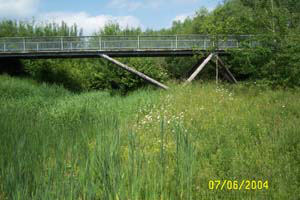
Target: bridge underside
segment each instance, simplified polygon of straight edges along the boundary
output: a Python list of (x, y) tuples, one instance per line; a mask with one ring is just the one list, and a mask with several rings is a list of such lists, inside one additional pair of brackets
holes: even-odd
[[(100, 57), (108, 61), (113, 63), (119, 67), (125, 70), (138, 76), (146, 81), (163, 89), (168, 89), (167, 86), (144, 74), (112, 58), (114, 57), (152, 57), (189, 56), (208, 54), (210, 52), (207, 50), (181, 50), (177, 49), (175, 50), (146, 50), (116, 51), (74, 51), (68, 51), (46, 52), (28, 52), (20, 53), (22, 52), (7, 53), (9, 52), (0, 54), (0, 60), (28, 59), (46, 59), (69, 58), (98, 58)], [(214, 57), (216, 58), (217, 72), (218, 70), (218, 63), (220, 63), (223, 68), (223, 74), (226, 79), (233, 83), (237, 83), (236, 79), (225, 65), (218, 55), (229, 54), (223, 50), (215, 50), (214, 53), (210, 53), (210, 54), (201, 64), (186, 82), (187, 83), (191, 82), (200, 72), (212, 59)]]
[[(46, 52), (42, 52), (10, 53), (9, 52), (0, 54), (0, 59), (34, 59), (69, 58), (98, 58), (99, 54), (103, 54), (107, 55), (111, 57), (170, 57), (177, 56), (185, 57), (192, 56), (200, 54), (206, 54), (210, 52), (207, 50), (184, 50), (177, 49), (173, 50), (131, 50), (125, 51), (127, 50), (119, 51), (121, 50), (113, 51), (114, 50), (106, 51), (68, 51)], [(225, 50), (221, 50), (214, 51), (220, 55), (228, 54)]]
[(140, 35), (136, 36), (96, 36), (86, 37), (82, 36), (74, 37), (38, 37), (34, 38), (16, 37), (12, 38), (0, 37), (0, 61), (24, 59), (46, 59), (69, 58), (102, 58), (129, 72), (134, 74), (155, 85), (164, 89), (168, 89), (167, 86), (140, 72), (133, 68), (122, 63), (113, 57), (185, 57), (198, 55), (205, 56), (209, 56), (201, 63), (199, 62), (196, 70), (187, 81), (187, 83), (192, 81), (203, 69), (207, 64), (215, 59), (217, 76), (218, 77), (219, 62), (224, 74), (225, 78), (232, 82), (236, 83), (237, 81), (218, 55), (229, 55), (227, 49), (240, 49), (241, 44), (245, 43), (251, 46), (258, 45), (253, 41), (247, 41), (252, 38), (248, 36), (228, 36), (191, 35), (155, 36)]

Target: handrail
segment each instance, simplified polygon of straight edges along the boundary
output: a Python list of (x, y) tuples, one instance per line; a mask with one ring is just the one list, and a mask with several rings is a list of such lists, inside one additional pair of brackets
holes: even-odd
[(1, 37), (0, 35), (0, 39), (16, 39), (20, 38), (31, 39), (57, 38), (89, 38), (108, 37), (139, 37), (137, 36), (144, 37), (174, 37), (179, 36), (177, 37), (184, 36), (192, 36), (211, 37), (249, 37), (247, 38), (253, 37), (258, 35), (252, 35), (242, 34), (238, 35), (234, 34), (220, 34), (216, 35), (206, 34), (185, 34), (167, 35), (145, 35), (141, 34), (143, 35), (101, 35), (83, 36), (38, 36), (30, 37), (26, 36), (22, 37), (18, 36), (19, 37)]
[(0, 53), (22, 52), (23, 53), (35, 51), (35, 52), (52, 51), (58, 51), (95, 50), (99, 51), (104, 50), (121, 50), (125, 49), (132, 50), (155, 49), (166, 49), (170, 50), (183, 49), (206, 49), (215, 48), (219, 49), (238, 48), (240, 47), (240, 42), (252, 38), (252, 35), (217, 35), (219, 36), (211, 35), (170, 35), (172, 36), (162, 35), (154, 36), (149, 35), (125, 36), (114, 35), (110, 36), (94, 36), (60, 37), (57, 36), (49, 37), (0, 37)]

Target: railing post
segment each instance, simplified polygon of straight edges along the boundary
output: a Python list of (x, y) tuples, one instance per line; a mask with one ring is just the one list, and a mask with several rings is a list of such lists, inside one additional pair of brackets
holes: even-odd
[(63, 41), (63, 37), (61, 37), (61, 50), (62, 52), (64, 48)]
[(6, 52), (6, 42), (4, 40), (4, 52)]
[(102, 37), (100, 35), (99, 40), (99, 50), (102, 50)]
[(218, 84), (219, 70), (219, 66), (218, 59), (216, 59), (216, 84)]
[(23, 40), (23, 51), (26, 52), (26, 42), (24, 37)]
[(138, 36), (138, 49), (140, 49), (140, 36)]
[(39, 43), (37, 41), (37, 51), (39, 51)]
[(178, 49), (178, 35), (176, 35), (176, 49)]

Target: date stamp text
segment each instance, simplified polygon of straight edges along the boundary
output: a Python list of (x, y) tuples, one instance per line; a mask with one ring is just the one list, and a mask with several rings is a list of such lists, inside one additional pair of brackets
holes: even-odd
[(208, 182), (208, 186), (209, 190), (268, 190), (269, 188), (269, 183), (266, 179), (266, 181), (258, 180), (239, 180), (241, 181), (233, 180), (211, 180)]

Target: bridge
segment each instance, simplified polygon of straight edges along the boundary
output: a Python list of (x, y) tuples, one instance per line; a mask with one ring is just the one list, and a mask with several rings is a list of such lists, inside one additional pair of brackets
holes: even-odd
[[(164, 85), (137, 71), (132, 68), (125, 65), (112, 58), (115, 57), (133, 57), (142, 56), (146, 57), (187, 56), (192, 56), (201, 53), (214, 52), (206, 58), (188, 81), (192, 81), (195, 77), (213, 57), (216, 57), (216, 65), (222, 63), (218, 54), (225, 54), (227, 49), (239, 49), (243, 43), (247, 43), (252, 46), (257, 44), (252, 39), (253, 36), (243, 35), (220, 35), (216, 36), (204, 35), (171, 35), (173, 36), (160, 35), (154, 36), (140, 35), (138, 36), (98, 36), (58, 37), (0, 37), (0, 59), (25, 59), (71, 58), (97, 58), (101, 57), (109, 61), (130, 72), (135, 74), (157, 86), (167, 89)], [(228, 79), (234, 82), (237, 82), (226, 67)]]
[(0, 37), (0, 58), (20, 58), (24, 59), (43, 58), (72, 57), (97, 57), (101, 53), (114, 57), (139, 56), (191, 56), (200, 51), (207, 51), (213, 49), (221, 53), (228, 49), (239, 48), (242, 43), (252, 38), (252, 36), (242, 35), (217, 36), (201, 35), (185, 35), (163, 36), (92, 36), (88, 37), (84, 36), (74, 37), (36, 37), (32, 38), (26, 37), (9, 37), (11, 38)]

